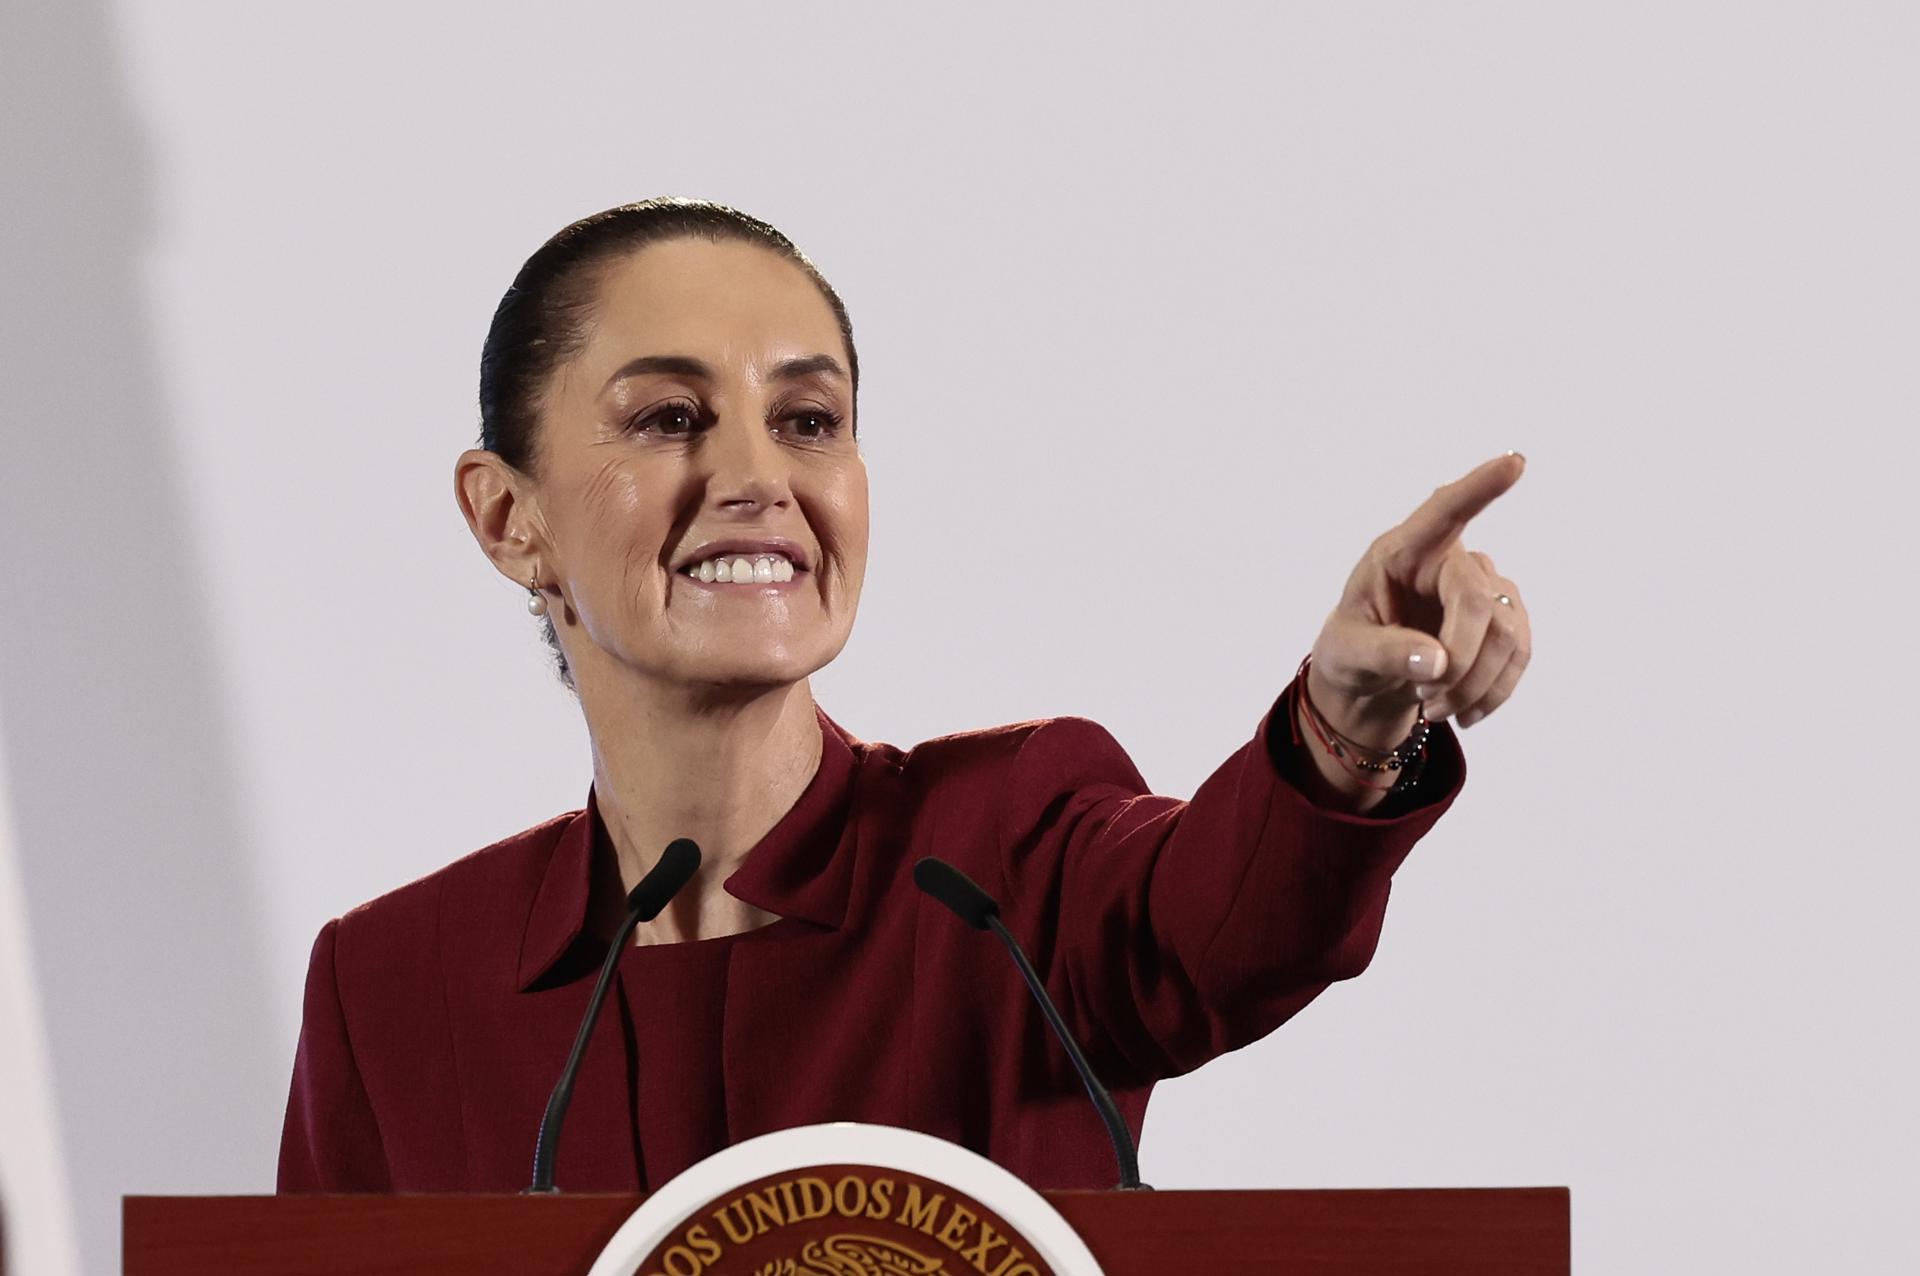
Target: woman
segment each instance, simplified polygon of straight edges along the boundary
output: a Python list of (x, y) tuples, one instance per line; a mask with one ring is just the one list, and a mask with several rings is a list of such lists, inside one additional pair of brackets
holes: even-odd
[(845, 307), (805, 257), (772, 226), (710, 202), (655, 199), (573, 224), (531, 257), (498, 308), (482, 359), (482, 445), (458, 459), (455, 494), (477, 542), (499, 571), (525, 588), (585, 714), (595, 768), (585, 807), (517, 834), (327, 924), (314, 947), (280, 1164), (282, 1190), (515, 1191), (526, 1185), (537, 1125), (630, 890), (674, 838), (692, 837), (706, 857), (698, 875), (620, 958), (617, 987), (592, 1039), (557, 1153), (557, 1182), (569, 1190), (649, 1190), (730, 1142), (791, 1125), (844, 1118), (919, 1128), (978, 1150), (1042, 1187), (1109, 1186), (1114, 1168), (1104, 1129), (1012, 969), (908, 880), (920, 856), (948, 858), (998, 898), (1137, 1136), (1151, 1085), (1270, 1032), (1333, 981), (1360, 973), (1376, 945), (1392, 871), (1458, 793), (1465, 769), (1446, 716), (1469, 726), (1509, 698), (1531, 647), (1517, 588), (1458, 541), (1466, 521), (1517, 479), (1524, 461), (1508, 453), (1446, 487), (1368, 549), (1294, 682), (1189, 803), (1151, 795), (1120, 745), (1084, 718), (1036, 721), (945, 737), (907, 750), (856, 740), (814, 705), (808, 682), (848, 641), (869, 542), (866, 473), (856, 442), (858, 366)]

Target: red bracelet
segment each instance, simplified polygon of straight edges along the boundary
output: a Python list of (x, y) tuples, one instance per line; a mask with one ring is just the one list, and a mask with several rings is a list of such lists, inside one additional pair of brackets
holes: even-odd
[[(1424, 716), (1424, 704), (1419, 708), (1414, 726), (1407, 739), (1377, 760), (1363, 756), (1366, 752), (1375, 752), (1339, 733), (1318, 711), (1307, 692), (1306, 686), (1311, 657), (1310, 652), (1298, 668), (1293, 685), (1299, 712), (1289, 714), (1293, 741), (1296, 746), (1302, 744), (1297, 720), (1304, 715), (1309, 727), (1323, 748), (1365, 788), (1378, 792), (1399, 792), (1413, 788), (1424, 771), (1428, 756), (1428, 740), (1432, 725)], [(1373, 784), (1364, 777), (1366, 772), (1380, 773), (1397, 772), (1399, 777), (1389, 784)]]

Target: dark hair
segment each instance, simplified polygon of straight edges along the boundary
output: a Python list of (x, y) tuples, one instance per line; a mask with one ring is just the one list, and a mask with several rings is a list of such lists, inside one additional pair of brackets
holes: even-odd
[[(683, 238), (744, 242), (763, 246), (798, 265), (816, 285), (834, 313), (845, 344), (857, 416), (859, 367), (848, 313), (838, 294), (794, 243), (771, 224), (711, 200), (659, 197), (612, 208), (576, 221), (553, 236), (525, 262), (496, 309), (483, 348), (479, 380), (480, 445), (527, 475), (535, 475), (540, 408), (552, 374), (584, 348), (602, 266), (651, 244)], [(571, 689), (574, 684), (550, 615), (544, 619), (544, 638), (553, 652), (558, 676)]]

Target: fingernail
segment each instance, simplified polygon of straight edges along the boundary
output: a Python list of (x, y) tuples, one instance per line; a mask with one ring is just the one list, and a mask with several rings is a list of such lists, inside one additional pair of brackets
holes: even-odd
[(1429, 680), (1436, 676), (1433, 669), (1433, 662), (1428, 660), (1425, 653), (1417, 651), (1410, 654), (1408, 658), (1409, 676), (1413, 681), (1418, 682)]
[(1523, 454), (1516, 450), (1509, 449), (1505, 455), (1519, 457), (1524, 462), (1526, 458)]
[(1463, 728), (1470, 728), (1485, 716), (1482, 711), (1474, 710), (1469, 710), (1457, 719), (1458, 725)]

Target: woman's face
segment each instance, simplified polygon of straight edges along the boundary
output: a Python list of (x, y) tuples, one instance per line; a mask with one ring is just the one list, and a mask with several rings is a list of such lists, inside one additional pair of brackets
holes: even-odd
[(541, 568), (565, 597), (550, 609), (582, 692), (608, 662), (672, 684), (749, 688), (796, 683), (834, 659), (848, 639), (861, 590), (868, 547), (868, 477), (853, 437), (853, 397), (845, 347), (831, 306), (802, 269), (771, 251), (751, 244), (685, 239), (653, 244), (603, 268), (583, 350), (554, 374), (540, 422), (537, 503), (551, 560)]

